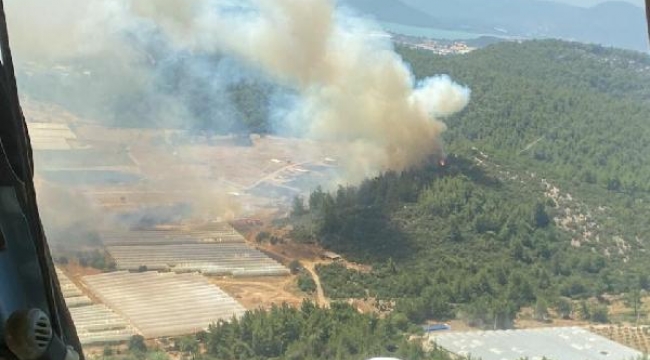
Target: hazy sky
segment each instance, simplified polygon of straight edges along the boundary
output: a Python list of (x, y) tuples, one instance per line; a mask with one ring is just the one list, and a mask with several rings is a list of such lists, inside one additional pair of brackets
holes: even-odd
[[(610, 0), (551, 0), (558, 2), (565, 3), (577, 6), (582, 6), (587, 7), (591, 6), (607, 1), (612, 1)], [(644, 0), (620, 0), (618, 1), (623, 1), (634, 4), (640, 6), (644, 6)]]

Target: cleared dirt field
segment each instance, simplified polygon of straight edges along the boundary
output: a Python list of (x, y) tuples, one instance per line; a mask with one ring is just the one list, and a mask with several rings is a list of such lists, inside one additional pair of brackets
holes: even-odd
[(71, 261), (67, 264), (63, 265), (56, 265), (74, 282), (79, 284), (81, 277), (88, 275), (93, 275), (97, 274), (102, 273), (102, 271), (91, 267), (84, 267), (80, 265), (75, 261)]
[(281, 258), (288, 263), (293, 259), (297, 259), (301, 261), (316, 261), (324, 251), (322, 248), (317, 245), (309, 245), (290, 242), (285, 242), (287, 243), (273, 245), (269, 243), (266, 243), (256, 246), (268, 253), (272, 253)]
[(296, 281), (294, 276), (286, 276), (282, 277), (235, 278), (228, 278), (210, 277), (209, 281), (219, 287), (238, 301), (247, 309), (265, 308), (269, 308), (273, 305), (281, 305), (283, 302), (293, 306), (299, 306), (304, 299), (313, 299), (308, 295), (303, 293), (296, 287)]

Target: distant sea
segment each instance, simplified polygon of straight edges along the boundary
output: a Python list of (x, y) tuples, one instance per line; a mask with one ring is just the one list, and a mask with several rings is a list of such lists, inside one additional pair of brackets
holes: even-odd
[(445, 40), (470, 40), (485, 36), (500, 37), (508, 37), (503, 34), (488, 34), (474, 33), (459, 31), (438, 29), (434, 28), (411, 26), (387, 22), (381, 22), (382, 28), (386, 31), (407, 36), (420, 37)]

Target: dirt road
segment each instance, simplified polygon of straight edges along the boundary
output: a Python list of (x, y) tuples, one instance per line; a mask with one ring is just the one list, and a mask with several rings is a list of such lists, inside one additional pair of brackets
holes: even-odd
[(293, 248), (285, 244), (284, 246), (284, 250), (279, 250), (273, 246), (257, 247), (266, 253), (276, 259), (286, 264), (287, 264), (293, 259), (300, 259), (301, 264), (311, 275), (316, 285), (316, 296), (315, 300), (316, 304), (322, 307), (329, 307), (330, 302), (328, 298), (325, 296), (320, 279), (315, 269), (316, 265), (321, 264), (327, 264), (330, 262), (319, 260), (318, 258), (318, 254), (322, 253), (323, 249), (316, 249), (315, 251), (313, 246), (307, 250), (304, 245)]
[(319, 276), (315, 270), (315, 263), (311, 262), (304, 262), (303, 265), (306, 270), (310, 273), (316, 285), (316, 301), (319, 306), (329, 308), (329, 300), (325, 297), (320, 280)]

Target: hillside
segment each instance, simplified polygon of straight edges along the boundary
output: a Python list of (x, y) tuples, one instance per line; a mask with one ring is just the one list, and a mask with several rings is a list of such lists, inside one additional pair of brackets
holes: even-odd
[(466, 112), (450, 121), (450, 131), (446, 134), (450, 149), (461, 151), (475, 147), (502, 163), (525, 173), (534, 173), (555, 183), (568, 193), (574, 193), (591, 208), (590, 216), (601, 220), (600, 232), (610, 237), (621, 236), (629, 244), (638, 244), (649, 229), (644, 217), (648, 211), (646, 203), (649, 194), (650, 174), (647, 155), (650, 151), (649, 144), (642, 139), (649, 136), (646, 115), (650, 109), (648, 101), (650, 66), (649, 58), (631, 53), (556, 41), (542, 41), (519, 44), (499, 44), (466, 57), (433, 58), (426, 54), (406, 50), (405, 54), (420, 77), (430, 73), (447, 73), (465, 83), (472, 84), (473, 100)]
[[(401, 174), (389, 173), (367, 181), (358, 187), (342, 188), (331, 195), (317, 190), (306, 200), (310, 212), (293, 216), (294, 237), (303, 241), (316, 241), (350, 258), (374, 266), (370, 273), (347, 269), (337, 264), (318, 268), (327, 295), (334, 298), (367, 297), (398, 299), (396, 309), (414, 322), (435, 319), (461, 318), (472, 324), (509, 327), (520, 307), (533, 306), (542, 313), (553, 307), (558, 314), (596, 321), (608, 321), (603, 302), (586, 302), (590, 297), (608, 294), (634, 294), (650, 289), (646, 257), (650, 182), (647, 133), (649, 59), (636, 54), (558, 41), (535, 41), (521, 44), (503, 43), (464, 56), (438, 57), (426, 52), (400, 49), (419, 77), (444, 72), (473, 88), (471, 105), (461, 114), (448, 120), (450, 131), (445, 135), (450, 155), (448, 167), (430, 165)], [(584, 301), (581, 311), (571, 312), (571, 302)]]
[(398, 0), (386, 0), (379, 2), (375, 0), (345, 0), (345, 4), (352, 7), (362, 13), (369, 14), (376, 18), (377, 20), (425, 27), (430, 26), (435, 23), (435, 19), (431, 16), (420, 10), (412, 7)]
[[(496, 0), (492, 1), (466, 0), (450, 1), (408, 0), (375, 1), (355, 0), (347, 0), (343, 2), (357, 8), (361, 12), (375, 16), (378, 20), (412, 26), (437, 28), (483, 34), (497, 34), (513, 37), (536, 38), (558, 38), (606, 45), (643, 51), (648, 51), (647, 34), (644, 13), (641, 8), (626, 2), (616, 1), (608, 1), (589, 8), (573, 6), (556, 2), (532, 0), (527, 1), (515, 0)], [(394, 10), (408, 8), (408, 12)]]
[[(535, 166), (543, 166), (545, 162), (552, 163), (554, 172), (559, 170), (557, 165), (571, 165), (573, 169), (596, 172), (594, 183), (605, 184), (610, 177), (621, 177), (621, 189), (629, 191), (646, 190), (649, 178), (642, 166), (645, 160), (642, 155), (648, 146), (640, 140), (647, 129), (643, 114), (647, 112), (650, 74), (650, 61), (647, 57), (574, 44), (551, 41), (518, 44), (506, 43), (494, 46), (466, 57), (432, 57), (427, 54), (405, 50), (404, 54), (413, 65), (418, 76), (434, 73), (447, 73), (465, 83), (472, 84), (474, 100), (463, 115), (451, 120), (450, 143), (466, 138), (508, 157), (522, 158), (518, 152), (526, 148), (527, 144), (545, 134), (553, 140), (540, 143), (526, 153), (536, 160)], [(561, 156), (570, 141), (579, 153)], [(492, 136), (506, 136), (498, 140)], [(576, 138), (583, 141), (575, 143)]]

